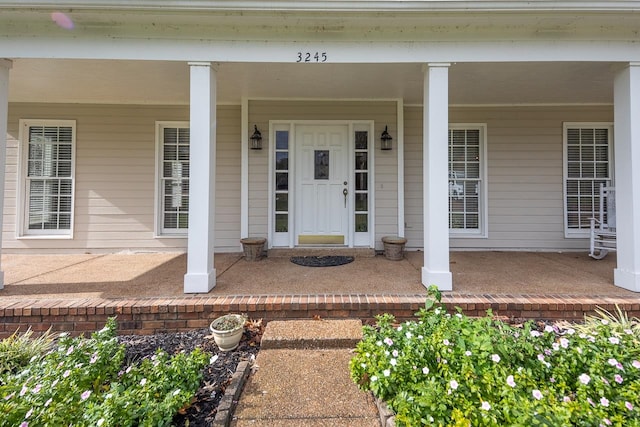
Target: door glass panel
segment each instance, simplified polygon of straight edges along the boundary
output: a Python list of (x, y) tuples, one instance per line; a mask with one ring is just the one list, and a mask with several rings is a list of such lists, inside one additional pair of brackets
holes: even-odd
[(355, 184), (355, 188), (358, 192), (358, 190), (362, 190), (364, 191), (368, 190), (368, 173), (364, 172), (357, 172), (355, 175), (356, 182)]
[(368, 153), (364, 152), (356, 152), (355, 159), (355, 169), (358, 170), (367, 170), (368, 168), (367, 161)]
[(329, 150), (315, 150), (314, 155), (314, 178), (317, 180), (329, 180)]
[(288, 170), (288, 152), (276, 152), (276, 162), (275, 166), (276, 170)]
[(275, 217), (275, 232), (287, 232), (288, 230), (288, 214), (276, 214)]
[(366, 193), (356, 193), (355, 198), (355, 210), (360, 212), (364, 211), (368, 211), (368, 194)]
[(277, 212), (284, 212), (288, 211), (288, 194), (286, 193), (276, 193), (275, 198), (275, 207)]
[(366, 214), (356, 214), (355, 217), (355, 231), (358, 232), (367, 232), (368, 230), (368, 215)]
[(276, 190), (288, 190), (288, 173), (276, 173)]
[(358, 150), (367, 150), (368, 148), (368, 132), (364, 131), (356, 131), (355, 134), (355, 149)]
[(289, 132), (287, 131), (277, 131), (275, 132), (276, 138), (276, 149), (279, 150), (288, 150), (288, 140)]

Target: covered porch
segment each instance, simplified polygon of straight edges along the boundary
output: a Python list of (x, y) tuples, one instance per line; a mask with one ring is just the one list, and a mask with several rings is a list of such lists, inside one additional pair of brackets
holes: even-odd
[[(212, 319), (226, 312), (240, 312), (266, 321), (287, 318), (360, 318), (366, 321), (381, 313), (392, 313), (399, 318), (409, 319), (424, 304), (426, 290), (421, 283), (422, 252), (408, 252), (402, 261), (390, 261), (380, 255), (373, 257), (358, 257), (351, 264), (325, 268), (303, 267), (291, 263), (288, 257), (270, 257), (257, 262), (248, 262), (239, 254), (216, 254), (217, 286), (207, 295), (183, 295), (182, 281), (187, 265), (184, 253), (128, 253), (101, 255), (3, 255), (7, 284), (0, 292), (0, 337), (28, 327), (40, 332), (50, 328), (78, 332), (95, 330), (110, 316), (118, 316), (121, 333), (153, 333), (206, 327)], [(633, 316), (640, 316), (640, 298), (637, 294), (613, 285), (614, 255), (596, 262), (582, 252), (553, 253), (543, 252), (465, 252), (450, 253), (450, 264), (457, 291), (443, 293), (443, 301), (450, 310), (459, 307), (468, 315), (483, 316), (489, 308), (497, 315), (517, 319), (581, 319), (597, 307), (613, 311), (618, 306)]]

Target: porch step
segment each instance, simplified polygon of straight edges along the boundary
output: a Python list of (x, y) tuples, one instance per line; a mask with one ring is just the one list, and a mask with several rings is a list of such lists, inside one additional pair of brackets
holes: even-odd
[(375, 249), (369, 248), (337, 248), (315, 247), (302, 247), (300, 248), (277, 248), (268, 250), (268, 257), (281, 258), (287, 258), (295, 256), (349, 256), (367, 258), (375, 257), (376, 253)]
[(272, 321), (268, 322), (261, 340), (261, 349), (265, 350), (270, 349), (347, 349), (354, 348), (358, 341), (362, 340), (362, 321), (355, 319), (346, 320), (300, 320)]

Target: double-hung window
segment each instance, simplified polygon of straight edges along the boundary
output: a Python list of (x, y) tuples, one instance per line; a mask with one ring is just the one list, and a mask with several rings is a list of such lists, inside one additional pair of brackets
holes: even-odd
[(20, 236), (50, 236), (71, 237), (73, 228), (75, 144), (75, 121), (65, 120), (21, 120), (21, 170), (20, 189), (22, 196), (20, 206)]
[(486, 203), (485, 176), (485, 125), (452, 125), (449, 130), (448, 145), (448, 168), (449, 180), (448, 184), (449, 206), (449, 228), (451, 235), (462, 236), (486, 237), (486, 216), (485, 209)]
[(601, 185), (611, 185), (613, 180), (612, 171), (612, 163), (613, 145), (612, 138), (613, 126), (608, 123), (564, 123), (564, 171), (565, 237), (588, 237), (590, 226), (590, 220), (599, 209), (599, 193)]
[(190, 171), (189, 154), (190, 133), (189, 122), (163, 122), (157, 124), (157, 153), (158, 165), (157, 170), (158, 196), (157, 234), (161, 236), (185, 236), (188, 230), (189, 208), (189, 181)]

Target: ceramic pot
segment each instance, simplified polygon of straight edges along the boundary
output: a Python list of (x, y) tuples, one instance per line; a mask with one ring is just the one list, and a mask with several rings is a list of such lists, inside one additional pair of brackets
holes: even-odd
[(236, 314), (228, 314), (220, 317), (211, 322), (210, 327), (215, 342), (221, 351), (231, 351), (238, 347), (244, 331), (244, 324), (246, 320), (243, 316)]

